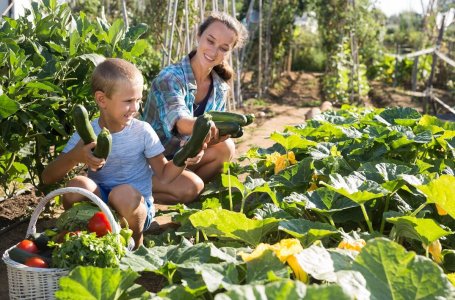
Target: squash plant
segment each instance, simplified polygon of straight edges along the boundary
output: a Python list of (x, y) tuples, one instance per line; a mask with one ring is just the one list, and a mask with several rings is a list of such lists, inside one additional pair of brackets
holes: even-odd
[(48, 0), (40, 2), (33, 2), (32, 8), (22, 17), (16, 20), (5, 17), (0, 22), (0, 177), (1, 187), (8, 196), (15, 192), (13, 182), (20, 182), (24, 179), (39, 187), (39, 176), (43, 169), (43, 162), (50, 160), (57, 155), (74, 129), (68, 116), (76, 103), (85, 105), (92, 117), (95, 111), (95, 105), (91, 98), (90, 83), (90, 75), (95, 65), (105, 57), (122, 57), (134, 63), (141, 64), (140, 56), (148, 46), (147, 41), (139, 39), (147, 30), (147, 25), (139, 24), (126, 29), (121, 19), (109, 24), (99, 17), (95, 22), (89, 21), (83, 11), (74, 16), (67, 4), (57, 5), (57, 0)]

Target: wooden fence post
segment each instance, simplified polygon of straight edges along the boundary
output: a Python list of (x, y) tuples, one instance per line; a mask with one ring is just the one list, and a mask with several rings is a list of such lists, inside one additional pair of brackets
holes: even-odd
[(430, 102), (432, 103), (432, 107), (435, 114), (436, 114), (436, 107), (434, 101), (431, 101), (432, 85), (433, 80), (435, 72), (436, 64), (438, 56), (437, 55), (437, 51), (439, 51), (441, 44), (444, 32), (445, 14), (443, 14), (438, 36), (435, 48), (435, 50), (433, 53), (433, 58), (430, 75), (428, 80), (427, 82), (426, 91), (427, 95), (425, 98), (424, 108), (424, 112), (427, 113), (428, 111), (428, 106)]

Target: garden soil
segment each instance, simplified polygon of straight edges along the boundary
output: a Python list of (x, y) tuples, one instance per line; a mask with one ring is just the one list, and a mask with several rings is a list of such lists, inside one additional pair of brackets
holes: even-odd
[[(249, 149), (254, 146), (267, 147), (274, 143), (268, 137), (275, 131), (282, 131), (286, 125), (300, 124), (313, 115), (318, 113), (326, 108), (321, 106), (320, 74), (292, 72), (285, 75), (267, 91), (267, 95), (263, 102), (247, 98), (244, 106), (235, 110), (244, 113), (252, 113), (256, 114), (256, 120), (252, 125), (245, 127), (244, 135), (236, 140), (237, 149), (235, 159), (237, 159)], [(24, 238), (27, 230), (30, 214), (43, 195), (31, 189), (19, 195), (0, 201), (0, 254)], [(394, 89), (375, 84), (370, 95), (371, 102), (367, 104), (382, 107), (398, 105), (412, 107), (422, 111), (421, 101), (415, 101), (410, 97), (398, 92)], [(41, 232), (43, 228), (53, 227), (57, 216), (61, 213), (61, 209), (47, 208), (38, 222), (37, 231)], [(162, 278), (149, 273), (142, 276), (137, 282), (155, 293), (163, 286), (164, 282)], [(8, 299), (8, 289), (6, 265), (1, 261), (0, 266), (0, 299)], [(157, 218), (152, 229), (153, 233), (167, 226), (175, 226), (166, 216)], [(252, 99), (255, 92), (250, 91)], [(336, 103), (332, 107), (337, 108)]]

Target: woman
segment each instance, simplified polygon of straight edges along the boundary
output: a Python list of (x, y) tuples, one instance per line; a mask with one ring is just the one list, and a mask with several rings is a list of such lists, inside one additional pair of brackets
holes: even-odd
[[(197, 47), (179, 62), (163, 69), (153, 81), (144, 111), (144, 120), (150, 123), (157, 133), (165, 149), (164, 153), (169, 160), (191, 135), (196, 117), (207, 111), (213, 110), (226, 111), (226, 98), (233, 73), (227, 62), (232, 50), (242, 46), (248, 35), (246, 29), (239, 21), (225, 13), (214, 12), (199, 27), (197, 38)], [(188, 168), (175, 180), (169, 184), (163, 184), (153, 177), (153, 196), (156, 202), (163, 203), (185, 203), (193, 201), (204, 188), (204, 183), (209, 181), (222, 171), (223, 163), (230, 160), (235, 152), (234, 142), (227, 136), (220, 136), (213, 122), (204, 155), (199, 163)]]

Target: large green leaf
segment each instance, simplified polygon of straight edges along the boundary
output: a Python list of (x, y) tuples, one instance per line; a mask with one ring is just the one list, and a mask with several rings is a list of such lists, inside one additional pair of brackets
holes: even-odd
[(455, 176), (447, 175), (443, 175), (438, 178), (425, 185), (420, 185), (416, 186), (427, 198), (427, 202), (437, 204), (449, 214), (453, 218), (455, 218)]
[(346, 197), (340, 194), (335, 191), (325, 187), (323, 187), (315, 190), (315, 191), (305, 194), (306, 202), (306, 208), (317, 212), (322, 214), (329, 215), (333, 214), (339, 211), (347, 209), (358, 206), (357, 204)]
[(227, 264), (225, 263), (223, 264), (204, 264), (197, 266), (195, 266), (194, 270), (196, 273), (201, 275), (203, 281), (210, 292), (214, 292), (220, 288), (227, 288), (234, 284), (239, 284), (239, 275), (237, 269), (235, 265), (231, 263)]
[(316, 222), (311, 221), (304, 219), (295, 219), (291, 220), (280, 221), (278, 229), (283, 231), (298, 239), (302, 240), (304, 245), (311, 245), (314, 241), (322, 239), (329, 236), (338, 234), (338, 230), (332, 226), (326, 223)]
[(453, 289), (446, 276), (440, 268), (432, 261), (422, 256), (418, 256), (413, 252), (408, 252), (400, 245), (392, 241), (380, 238), (369, 241), (356, 258), (353, 265), (353, 270), (360, 272), (365, 279), (367, 288), (371, 293), (370, 299), (449, 299), (453, 294)]
[(442, 237), (452, 234), (452, 232), (444, 229), (432, 219), (426, 219), (418, 218), (410, 216), (404, 216), (402, 217), (398, 217), (388, 218), (387, 221), (394, 224), (396, 231), (397, 235), (409, 238), (418, 240), (427, 245), (428, 245)]
[(269, 181), (272, 187), (283, 187), (290, 190), (296, 189), (303, 186), (308, 186), (312, 176), (313, 176), (312, 159), (310, 158), (305, 158), (294, 165), (285, 169), (277, 174), (272, 176)]
[(12, 115), (17, 111), (18, 111), (20, 107), (18, 103), (15, 101), (11, 99), (5, 94), (1, 94), (0, 97), (0, 120), (6, 118), (11, 115)]
[(405, 107), (397, 107), (393, 108), (387, 108), (378, 115), (384, 119), (391, 124), (395, 124), (399, 125), (408, 126), (414, 125), (421, 118), (421, 114), (413, 108)]
[(190, 220), (193, 226), (210, 236), (214, 236), (220, 238), (228, 238), (242, 241), (252, 246), (258, 245), (268, 233), (277, 229), (278, 224), (278, 220), (271, 218), (263, 220), (254, 220), (247, 218), (244, 214), (225, 210), (215, 210), (210, 209), (198, 212), (190, 216)]
[(350, 176), (344, 177), (338, 174), (333, 174), (335, 175), (330, 175), (331, 184), (321, 182), (321, 184), (326, 185), (330, 189), (335, 191), (357, 203), (361, 204), (373, 199), (375, 199), (383, 196), (388, 192), (384, 189), (376, 182), (367, 180), (365, 181), (355, 176)]
[(338, 250), (336, 251), (330, 251), (320, 246), (312, 245), (296, 255), (297, 261), (305, 272), (315, 279), (330, 282), (337, 282), (337, 272), (343, 270), (350, 270), (353, 259), (350, 252)]
[(288, 267), (278, 259), (272, 250), (266, 250), (261, 256), (252, 260), (247, 262), (246, 283), (261, 282), (266, 282), (269, 277), (276, 278), (278, 277), (285, 278), (289, 278)]
[(229, 175), (225, 174), (221, 174), (222, 185), (225, 187), (230, 188), (236, 188), (242, 195), (243, 198), (246, 191), (245, 187), (240, 181), (237, 176)]
[(286, 151), (291, 150), (295, 148), (306, 148), (309, 146), (316, 145), (317, 143), (313, 141), (308, 140), (298, 135), (286, 133), (281, 133), (275, 132), (271, 134), (270, 139), (278, 143), (284, 147)]
[(118, 269), (89, 267), (77, 267), (67, 276), (61, 278), (59, 282), (59, 289), (55, 294), (57, 299), (62, 299), (86, 300), (95, 299), (99, 300), (132, 299), (150, 299), (150, 294), (143, 287), (133, 283), (139, 276), (139, 274), (130, 270), (123, 271)]
[(157, 255), (155, 251), (150, 251), (150, 249), (143, 247), (145, 246), (141, 246), (133, 252), (127, 251), (124, 257), (121, 259), (120, 266), (121, 269), (126, 269), (130, 268), (136, 272), (149, 271), (153, 271), (159, 269), (165, 262), (163, 258)]
[(344, 293), (340, 286), (332, 285), (327, 285), (321, 286), (313, 285), (307, 286), (298, 281), (286, 280), (281, 280), (263, 285), (258, 284), (235, 286), (226, 292), (215, 295), (215, 300), (268, 300), (266, 299), (275, 300), (296, 300), (300, 299), (311, 300), (333, 300), (331, 299), (343, 300), (352, 299)]

